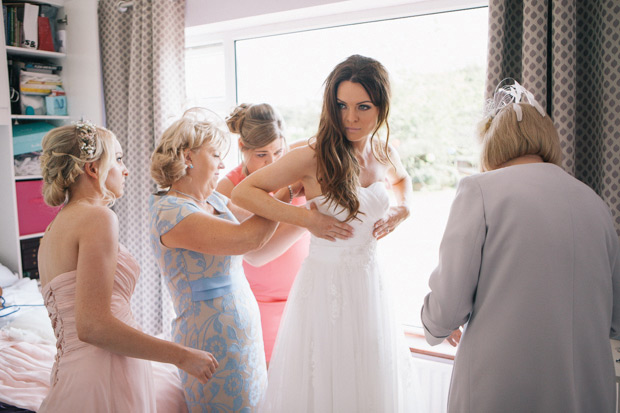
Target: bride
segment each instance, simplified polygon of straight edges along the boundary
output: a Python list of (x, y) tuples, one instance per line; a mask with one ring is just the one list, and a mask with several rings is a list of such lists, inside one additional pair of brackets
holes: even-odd
[[(336, 66), (325, 82), (324, 99), (318, 133), (306, 146), (293, 150), (278, 161), (250, 175), (232, 191), (232, 199), (236, 204), (266, 218), (305, 227), (313, 234), (309, 254), (303, 264), (292, 288), (276, 341), (269, 371), (269, 385), (260, 409), (266, 412), (418, 412), (421, 402), (410, 354), (392, 311), (385, 280), (378, 268), (375, 251), (376, 241), (389, 233), (409, 215), (412, 191), (411, 180), (404, 168), (397, 153), (388, 143), (389, 135), (388, 119), (390, 94), (388, 74), (379, 61), (354, 54)], [(308, 203), (305, 209), (274, 200), (268, 193), (301, 180)], [(390, 207), (387, 185), (394, 191), (398, 205)], [(377, 133), (384, 125), (388, 131), (385, 141), (380, 140)]]

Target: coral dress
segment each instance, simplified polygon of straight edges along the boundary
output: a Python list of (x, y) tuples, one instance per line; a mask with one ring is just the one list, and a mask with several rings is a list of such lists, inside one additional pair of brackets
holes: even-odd
[[(283, 317), (269, 369), (269, 380), (267, 392), (259, 410), (266, 413), (378, 413), (406, 413), (424, 411), (426, 404), (420, 394), (419, 377), (405, 339), (404, 332), (397, 323), (391, 304), (388, 281), (379, 269), (376, 251), (377, 242), (372, 233), (374, 223), (384, 216), (389, 206), (389, 197), (384, 182), (377, 182), (367, 187), (359, 187), (360, 213), (350, 224), (354, 227), (354, 236), (346, 240), (333, 241), (312, 237), (309, 254), (294, 282)], [(347, 215), (343, 208), (325, 203), (323, 195), (312, 200), (320, 212), (345, 220)]]
[[(306, 232), (303, 236), (281, 255), (265, 265), (258, 267), (253, 266), (244, 261), (243, 266), (245, 275), (256, 298), (260, 311), (266, 360), (270, 361), (281, 319), (294, 279), (300, 268), (303, 261), (307, 256), (310, 242), (310, 233)], [(245, 177), (242, 171), (242, 165), (240, 165), (225, 175), (236, 187)], [(292, 204), (297, 206), (304, 205), (306, 201), (304, 197), (298, 197), (293, 200)]]
[[(38, 412), (156, 412), (156, 403), (151, 365), (149, 361), (118, 355), (79, 340), (75, 322), (75, 301), (76, 271), (71, 271), (57, 276), (43, 288), (42, 292), (57, 340), (57, 353), (51, 376), (51, 390), (41, 405)], [(139, 276), (139, 264), (122, 244), (120, 248), (111, 301), (112, 314), (121, 321), (133, 327), (138, 328), (131, 311), (130, 300)]]

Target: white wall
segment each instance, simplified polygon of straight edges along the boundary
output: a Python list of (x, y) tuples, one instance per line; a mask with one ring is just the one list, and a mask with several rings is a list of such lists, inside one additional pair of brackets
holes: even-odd
[(334, 3), (347, 3), (339, 0), (288, 0), (284, 1), (280, 0), (186, 0), (186, 27), (189, 27), (241, 18), (257, 16), (264, 14), (280, 12), (309, 7), (319, 6)]

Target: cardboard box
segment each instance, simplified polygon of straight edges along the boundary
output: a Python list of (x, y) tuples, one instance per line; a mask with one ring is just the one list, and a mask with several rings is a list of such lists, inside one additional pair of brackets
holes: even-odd
[(41, 140), (48, 131), (54, 129), (54, 125), (44, 122), (34, 122), (32, 123), (27, 123), (15, 125), (12, 126), (13, 134), (13, 143), (14, 155), (18, 155), (26, 153), (41, 151)]

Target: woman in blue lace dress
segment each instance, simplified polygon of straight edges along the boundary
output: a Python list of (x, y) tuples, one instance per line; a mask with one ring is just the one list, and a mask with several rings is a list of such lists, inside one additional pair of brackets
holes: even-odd
[[(206, 385), (186, 374), (180, 371), (189, 412), (223, 412), (254, 411), (266, 388), (267, 378), (259, 309), (242, 269), (242, 254), (262, 247), (269, 239), (277, 227), (277, 223), (249, 213), (231, 203), (229, 199), (215, 191), (222, 164), (222, 150), (228, 146), (228, 136), (212, 122), (204, 119), (203, 112), (197, 109), (189, 111), (166, 130), (152, 156), (151, 175), (163, 191), (150, 197), (150, 218), (151, 246), (172, 297), (176, 314), (172, 328), (172, 338), (175, 342), (211, 352), (219, 362), (219, 368)], [(290, 202), (290, 189), (286, 186), (274, 194), (281, 202)], [(325, 215), (321, 221), (327, 227), (340, 222)]]

